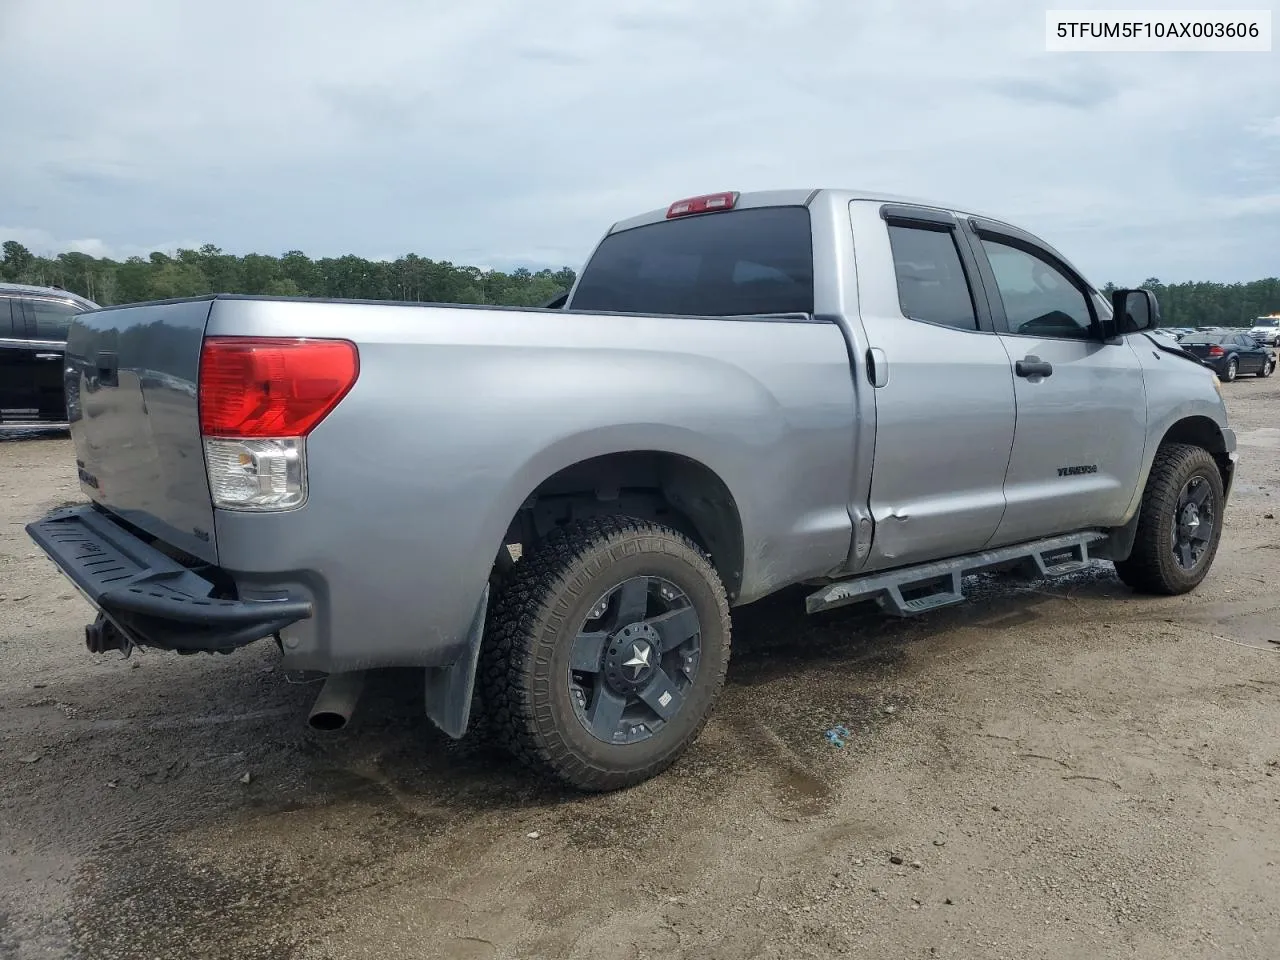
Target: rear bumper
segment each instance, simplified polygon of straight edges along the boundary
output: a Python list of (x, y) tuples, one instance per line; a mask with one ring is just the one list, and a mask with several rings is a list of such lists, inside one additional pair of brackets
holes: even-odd
[(134, 645), (186, 652), (227, 652), (278, 632), (286, 626), (313, 615), (312, 601), (289, 596), (268, 600), (218, 599), (214, 581), (170, 558), (97, 509), (88, 505), (61, 509), (25, 527), (30, 536), (91, 603)]

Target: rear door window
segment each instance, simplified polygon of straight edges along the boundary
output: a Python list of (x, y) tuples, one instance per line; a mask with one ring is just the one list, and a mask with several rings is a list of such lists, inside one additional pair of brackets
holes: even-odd
[(812, 312), (814, 307), (812, 242), (809, 212), (804, 206), (752, 208), (672, 219), (627, 230), (605, 237), (588, 263), (570, 305), (573, 310), (716, 316)]
[(936, 229), (890, 224), (888, 228), (901, 309), (904, 317), (971, 331), (979, 329), (970, 286), (951, 229)]
[(72, 316), (84, 311), (65, 301), (38, 299), (26, 300), (29, 336), (34, 339), (55, 342), (65, 342)]
[(13, 318), (12, 301), (8, 298), (0, 298), (0, 338), (21, 338), (21, 320), (20, 313), (16, 326)]

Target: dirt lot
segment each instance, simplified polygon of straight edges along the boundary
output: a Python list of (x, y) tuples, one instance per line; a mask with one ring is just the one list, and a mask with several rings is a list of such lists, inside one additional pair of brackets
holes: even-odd
[[(931, 958), (1280, 957), (1280, 649), (1269, 583), (1279, 583), (1280, 383), (1256, 380), (1227, 386), (1243, 459), (1218, 562), (1201, 591), (1173, 601), (1133, 598), (1107, 567), (1066, 582), (980, 585), (970, 603), (911, 622), (888, 621), (860, 607), (806, 620), (795, 593), (735, 612), (736, 655), (717, 715), (688, 757), (660, 779), (624, 794), (583, 798), (535, 783), (501, 758), (435, 734), (420, 711), (420, 676), (389, 673), (376, 679), (349, 731), (325, 739), (303, 724), (314, 686), (288, 682), (268, 643), (231, 657), (89, 656), (81, 641), (89, 609), (27, 539), (21, 525), (52, 505), (77, 498), (70, 441), (56, 436), (0, 444), (0, 958), (172, 958), (809, 957)], [(823, 739), (835, 723), (853, 731), (844, 749)]]

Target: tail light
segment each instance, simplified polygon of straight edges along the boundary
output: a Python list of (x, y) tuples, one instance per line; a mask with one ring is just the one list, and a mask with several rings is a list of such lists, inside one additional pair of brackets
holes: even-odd
[(355, 384), (360, 370), (356, 346), (347, 340), (215, 337), (206, 339), (202, 347), (199, 375), (199, 413), (210, 487), (215, 507), (234, 510), (267, 511), (295, 508), (307, 500), (305, 437), (330, 413)]
[(1209, 357), (1219, 357), (1224, 356), (1225, 352), (1222, 346), (1214, 345), (1209, 348), (1208, 353)]

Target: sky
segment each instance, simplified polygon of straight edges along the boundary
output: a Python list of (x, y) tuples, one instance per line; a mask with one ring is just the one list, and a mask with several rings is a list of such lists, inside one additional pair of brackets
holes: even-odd
[[(1245, 281), (1280, 274), (1280, 44), (1270, 53), (1046, 53), (1044, 7), (1033, 0), (680, 0), (555, 0), (541, 5), (522, 0), (217, 0), (0, 0), (0, 84), (5, 148), (0, 150), (0, 240), (17, 239), (41, 254), (71, 249), (115, 257), (212, 243), (227, 251), (394, 258), (405, 253), (485, 267), (581, 265), (610, 223), (687, 196), (717, 191), (826, 186), (904, 194), (996, 215), (1044, 237), (1096, 282)], [(1274, 11), (1275, 0), (1238, 5)], [(1109, 6), (1075, 0), (1073, 8)]]

